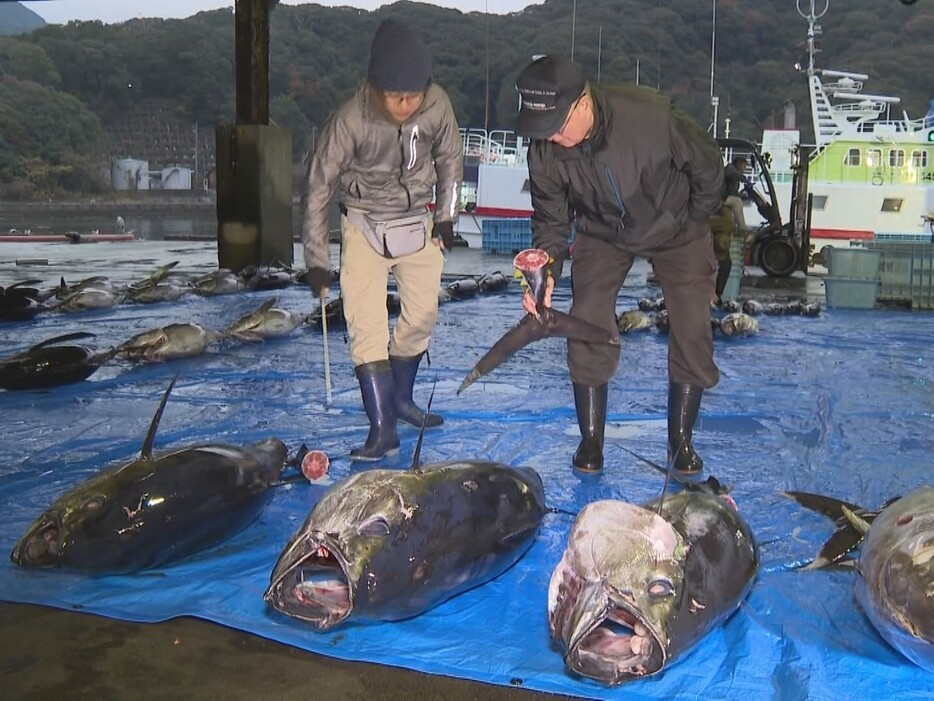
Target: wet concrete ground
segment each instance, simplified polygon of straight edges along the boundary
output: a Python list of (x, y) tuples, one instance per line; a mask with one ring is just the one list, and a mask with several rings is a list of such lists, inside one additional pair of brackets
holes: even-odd
[[(523, 701), (570, 698), (514, 688), (477, 683), (372, 664), (343, 662), (197, 619), (181, 618), (158, 624), (133, 624), (91, 615), (36, 606), (0, 603), (0, 687), (3, 699), (54, 699), (83, 700), (132, 699), (136, 701), (191, 699), (284, 699), (386, 700), (408, 697), (421, 700)], [(4, 244), (0, 252), (0, 286), (32, 277), (52, 283), (64, 274), (70, 282), (92, 275), (107, 275), (117, 284), (144, 278), (158, 265), (179, 259), (178, 270), (188, 273), (207, 272), (217, 266), (216, 251), (210, 243), (143, 241), (130, 244)], [(822, 278), (799, 275), (783, 281), (769, 280), (752, 268), (742, 282), (742, 297), (824, 299)], [(510, 275), (512, 256), (487, 256), (476, 250), (458, 249), (448, 254), (445, 274), (480, 274), (497, 269)], [(650, 268), (645, 263), (635, 266), (627, 286), (643, 284)], [(332, 247), (332, 260), (336, 264), (337, 248)], [(301, 267), (300, 253), (296, 247), (297, 267)]]

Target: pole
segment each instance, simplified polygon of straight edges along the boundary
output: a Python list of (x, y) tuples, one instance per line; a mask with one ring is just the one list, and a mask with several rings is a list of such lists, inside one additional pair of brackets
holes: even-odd
[(597, 78), (597, 82), (600, 82), (601, 74), (602, 43), (602, 25), (599, 26), (598, 41), (598, 55)]
[(571, 44), (570, 57), (573, 62), (574, 58), (575, 46), (576, 22), (576, 10), (577, 0), (573, 0), (572, 15), (572, 31)]
[(325, 371), (326, 407), (331, 406), (332, 396), (329, 356), (328, 335), (326, 313), (327, 287), (321, 291), (321, 310), (323, 341), (323, 352)]

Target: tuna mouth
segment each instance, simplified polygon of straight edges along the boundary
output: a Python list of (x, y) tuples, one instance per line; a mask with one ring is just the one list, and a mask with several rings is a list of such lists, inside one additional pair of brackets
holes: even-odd
[(353, 593), (343, 559), (337, 551), (324, 544), (315, 544), (315, 549), (292, 565), (282, 576), (272, 582), (264, 597), (275, 609), (287, 615), (311, 623), (317, 630), (326, 630), (340, 623), (350, 615), (353, 607)]
[(49, 520), (44, 520), (30, 528), (17, 543), (11, 554), (11, 561), (16, 564), (27, 567), (46, 568), (58, 566), (62, 550), (60, 534), (61, 530), (57, 522)]
[(665, 650), (658, 636), (639, 613), (626, 606), (611, 604), (606, 613), (578, 642), (568, 655), (572, 668), (584, 675), (612, 684), (657, 673), (664, 665), (666, 658)]

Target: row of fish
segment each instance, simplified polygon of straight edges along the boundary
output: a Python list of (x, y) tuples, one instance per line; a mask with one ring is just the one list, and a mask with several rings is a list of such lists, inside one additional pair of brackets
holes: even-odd
[[(640, 309), (623, 311), (617, 318), (617, 326), (620, 332), (624, 334), (654, 329), (661, 334), (667, 334), (670, 329), (668, 312), (664, 309), (656, 312), (647, 312)], [(727, 337), (745, 337), (757, 334), (759, 330), (759, 323), (757, 319), (750, 315), (740, 312), (735, 312), (718, 317), (711, 315), (710, 320), (712, 329), (721, 333)]]
[[(822, 310), (821, 302), (798, 299), (793, 299), (782, 302), (774, 301), (763, 302), (755, 299), (747, 299), (743, 301), (735, 300), (727, 300), (718, 305), (725, 313), (737, 313), (741, 312), (751, 316), (762, 314), (773, 316), (786, 315), (798, 315), (810, 317), (819, 316)], [(640, 298), (637, 303), (638, 309), (644, 312), (660, 312), (666, 310), (666, 305), (664, 297), (656, 298)]]
[[(410, 471), (375, 469), (354, 474), (331, 485), (285, 545), (271, 571), (264, 598), (271, 608), (324, 632), (350, 620), (398, 620), (420, 614), (455, 595), (493, 579), (516, 563), (531, 546), (548, 512), (542, 480), (535, 470), (476, 459), (419, 465), (421, 436)], [(753, 585), (759, 568), (755, 537), (733, 502), (713, 479), (640, 505), (609, 499), (588, 504), (576, 517), (548, 587), (548, 625), (571, 671), (611, 685), (658, 673), (736, 611)], [(174, 379), (155, 413), (138, 459), (106, 469), (63, 494), (28, 527), (11, 554), (12, 562), (27, 567), (64, 567), (92, 573), (129, 573), (166, 564), (216, 544), (249, 525), (263, 509), (288, 466), (302, 465), (310, 454), (303, 446), (291, 460), (284, 444), (274, 437), (245, 447), (220, 444), (193, 445), (155, 456), (154, 440)], [(838, 530), (813, 565), (836, 562), (862, 543), (856, 595), (870, 619), (891, 644), (920, 666), (934, 671), (934, 633), (930, 592), (934, 565), (934, 488), (925, 487), (874, 512), (818, 495), (791, 493), (801, 503), (838, 519)]]
[[(31, 319), (43, 311), (70, 313), (80, 311), (110, 308), (125, 302), (147, 304), (177, 300), (189, 293), (205, 296), (228, 295), (246, 290), (257, 291), (281, 289), (303, 280), (306, 274), (284, 269), (249, 267), (239, 274), (223, 269), (192, 278), (181, 284), (167, 278), (179, 261), (174, 261), (159, 268), (145, 279), (125, 286), (116, 286), (105, 276), (94, 276), (69, 285), (63, 277), (58, 286), (44, 290), (39, 288), (41, 280), (25, 280), (0, 289), (0, 321), (18, 321)], [(477, 277), (467, 276), (449, 283), (439, 290), (439, 300), (443, 302), (470, 298), (480, 293), (500, 291), (508, 287), (509, 280), (499, 271)], [(332, 270), (332, 279), (336, 280), (336, 272)]]

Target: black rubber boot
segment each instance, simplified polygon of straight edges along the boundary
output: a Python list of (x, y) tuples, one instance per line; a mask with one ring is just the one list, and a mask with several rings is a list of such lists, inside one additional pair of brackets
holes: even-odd
[(577, 417), (582, 439), (573, 458), (573, 468), (586, 473), (596, 473), (602, 470), (605, 422), (607, 405), (607, 384), (592, 387), (574, 383), (573, 388)]
[[(420, 428), (422, 426), (425, 414), (414, 402), (412, 396), (414, 383), (420, 361), (424, 353), (408, 357), (390, 357), (390, 363), (394, 380), (397, 415), (399, 419)], [(436, 414), (429, 414), (425, 424), (427, 428), (437, 427), (443, 424), (443, 418)]]
[(673, 461), (673, 469), (685, 475), (696, 475), (702, 471), (703, 461), (692, 446), (692, 434), (704, 390), (700, 387), (672, 382), (669, 386), (668, 409), (668, 427), (669, 461)]
[(393, 374), (388, 360), (381, 360), (357, 366), (355, 370), (360, 387), (365, 410), (370, 422), (370, 429), (364, 446), (350, 451), (350, 459), (361, 461), (375, 461), (398, 452), (400, 443), (397, 432), (397, 417), (395, 404)]
[(716, 277), (716, 286), (715, 288), (718, 305), (722, 303), (722, 295), (725, 289), (732, 267), (732, 261), (724, 261), (719, 263), (719, 266)]

